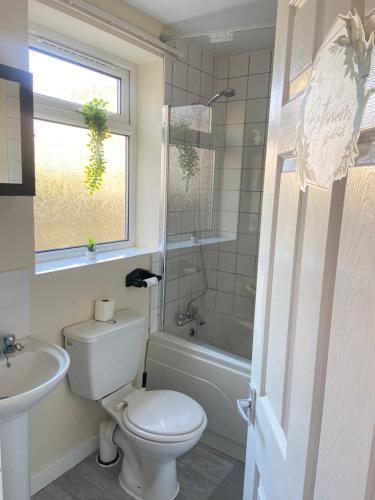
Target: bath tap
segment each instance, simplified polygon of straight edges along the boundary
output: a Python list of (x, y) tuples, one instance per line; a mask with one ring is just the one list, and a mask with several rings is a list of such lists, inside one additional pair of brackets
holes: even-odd
[(200, 320), (199, 314), (198, 307), (191, 307), (191, 308), (186, 311), (187, 312), (179, 313), (177, 321), (177, 326), (183, 326), (191, 322), (196, 320)]
[(6, 363), (7, 367), (11, 367), (8, 355), (13, 353), (17, 351), (21, 351), (25, 348), (24, 347), (20, 342), (16, 342), (16, 338), (14, 334), (7, 334), (9, 335), (4, 335), (0, 336), (0, 346), (1, 344), (0, 356), (0, 358), (3, 353), (6, 359)]

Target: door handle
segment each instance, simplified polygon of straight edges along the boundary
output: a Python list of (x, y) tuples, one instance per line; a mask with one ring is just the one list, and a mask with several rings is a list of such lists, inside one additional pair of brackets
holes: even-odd
[(255, 421), (255, 407), (256, 393), (255, 389), (251, 389), (250, 393), (250, 397), (245, 399), (237, 399), (237, 408), (239, 413), (243, 420), (249, 424), (254, 425)]

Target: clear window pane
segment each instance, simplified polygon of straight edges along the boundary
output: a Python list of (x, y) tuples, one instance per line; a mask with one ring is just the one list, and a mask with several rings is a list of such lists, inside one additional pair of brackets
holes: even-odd
[(35, 93), (79, 104), (83, 104), (93, 99), (94, 97), (103, 99), (108, 102), (108, 111), (115, 113), (120, 113), (119, 104), (119, 78), (114, 77), (62, 59), (34, 50), (29, 50), (29, 56), (30, 72), (33, 72), (33, 84)]
[(89, 236), (93, 236), (98, 243), (126, 240), (126, 184), (128, 137), (114, 134), (105, 143), (105, 155), (107, 163), (102, 187), (91, 196), (85, 186), (85, 166), (88, 162), (89, 152), (87, 147), (88, 139), (88, 129), (59, 124), (35, 119), (34, 126), (35, 132), (36, 184), (37, 194), (34, 202), (36, 251), (85, 245)]

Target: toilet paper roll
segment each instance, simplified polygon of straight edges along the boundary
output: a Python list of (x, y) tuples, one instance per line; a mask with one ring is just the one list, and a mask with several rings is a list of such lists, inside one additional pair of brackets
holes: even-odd
[(157, 277), (152, 277), (150, 278), (144, 279), (143, 281), (147, 284), (147, 288), (149, 288), (158, 285), (159, 282)]
[(112, 320), (114, 316), (115, 302), (112, 298), (102, 298), (95, 301), (95, 320), (104, 322)]

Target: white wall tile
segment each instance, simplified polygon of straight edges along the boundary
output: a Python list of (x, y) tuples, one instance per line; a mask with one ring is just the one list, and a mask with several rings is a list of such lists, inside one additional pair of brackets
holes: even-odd
[(254, 169), (244, 169), (242, 173), (241, 189), (249, 191), (261, 191), (263, 184), (263, 171)]
[(236, 295), (238, 295), (246, 297), (253, 297), (254, 295), (252, 291), (254, 287), (255, 283), (255, 278), (254, 278), (247, 276), (240, 275), (236, 275), (235, 287), (235, 291)]
[(179, 257), (168, 257), (166, 261), (166, 277), (168, 281), (179, 277), (180, 275), (180, 268), (181, 258)]
[(192, 233), (194, 229), (195, 217), (195, 213), (192, 211), (186, 211), (181, 213), (181, 232), (184, 233)]
[(225, 137), (226, 127), (223, 125), (218, 125), (214, 127), (214, 135), (213, 139), (215, 147), (224, 147), (225, 143)]
[(201, 291), (203, 288), (203, 272), (200, 271), (193, 274), (192, 279), (192, 293), (195, 293)]
[(238, 190), (240, 189), (241, 181), (241, 170), (239, 169), (227, 169), (229, 170), (224, 169), (223, 174), (223, 189), (226, 190)]
[(179, 39), (181, 40), (176, 40), (175, 45), (176, 48), (180, 55), (181, 60), (186, 63), (188, 62), (188, 41), (185, 39)]
[(234, 313), (243, 316), (247, 317), (247, 318), (252, 316), (253, 312), (253, 303), (251, 299), (246, 297), (236, 296), (234, 300)]
[(202, 50), (199, 46), (192, 42), (189, 42), (188, 61), (189, 65), (193, 66), (199, 70), (201, 69), (202, 59)]
[[(238, 77), (236, 78), (230, 78), (228, 81), (228, 86), (229, 88), (233, 88), (236, 92), (236, 96), (229, 98), (232, 100), (245, 100), (246, 98), (247, 90), (248, 78), (246, 77)], [(251, 78), (255, 78), (255, 75), (254, 77)]]
[(254, 213), (240, 213), (239, 218), (239, 233), (246, 234), (258, 234), (259, 230), (259, 215)]
[(245, 123), (245, 119), (246, 101), (232, 101), (229, 99), (227, 103), (226, 118), (226, 124), (241, 124)]
[(30, 283), (31, 275), (29, 269), (20, 270), (0, 273), (0, 308), (8, 307), (19, 304), (25, 303), (30, 301)]
[(237, 169), (241, 169), (242, 167), (243, 148), (241, 147), (226, 147), (224, 151), (223, 167), (226, 169), (231, 169), (235, 168)]
[(234, 302), (234, 295), (231, 293), (227, 293), (219, 291), (218, 291), (216, 295), (216, 309), (225, 312), (231, 313), (233, 312)]
[(206, 264), (209, 269), (217, 269), (218, 267), (218, 250), (207, 250), (206, 255)]
[(165, 288), (165, 302), (168, 303), (177, 300), (179, 297), (179, 279), (174, 279), (167, 282)]
[(258, 246), (258, 239), (257, 235), (251, 235), (239, 234), (238, 237), (238, 245), (237, 249), (239, 254), (249, 255), (253, 256), (257, 256)]
[(238, 55), (230, 56), (229, 61), (229, 78), (235, 77), (246, 76), (249, 74), (249, 54), (240, 54)]
[(224, 292), (230, 293), (234, 293), (235, 283), (235, 274), (219, 271), (218, 270), (217, 277), (217, 289)]
[(227, 79), (229, 74), (229, 58), (227, 57), (223, 57), (221, 58), (215, 59), (215, 76), (219, 79)]
[(0, 309), (0, 333), (10, 333), (15, 335), (17, 339), (26, 337), (30, 335), (30, 326), (31, 322), (30, 315), (30, 303), (25, 303), (3, 308)]
[(238, 222), (238, 213), (237, 213), (233, 211), (221, 211), (220, 220), (220, 230), (223, 232), (227, 232), (231, 233), (236, 234), (237, 230)]
[(166, 325), (171, 324), (175, 324), (176, 322), (179, 309), (179, 301), (174, 301), (165, 305), (165, 323)]
[(244, 141), (244, 145), (247, 146), (264, 145), (266, 140), (266, 123), (249, 123), (245, 125)]
[(236, 253), (237, 249), (237, 235), (232, 239), (234, 240), (227, 241), (219, 244), (219, 249), (220, 251)]
[(167, 234), (169, 235), (173, 235), (181, 233), (181, 212), (170, 212), (168, 213), (167, 228)]
[(208, 99), (212, 97), (213, 93), (213, 77), (203, 72), (201, 72), (201, 83), (200, 90), (201, 96), (203, 96), (207, 98)]
[(246, 114), (246, 123), (253, 122), (267, 122), (267, 114), (269, 101), (268, 98), (261, 98), (259, 99), (251, 99), (247, 101)]
[(226, 211), (232, 211), (236, 213), (237, 213), (239, 209), (239, 205), (240, 193), (239, 191), (234, 191), (226, 190), (221, 192), (221, 210)]
[(187, 88), (189, 92), (200, 95), (200, 71), (190, 66), (188, 68), (188, 79)]
[(250, 55), (250, 74), (271, 72), (271, 51), (262, 51), (260, 52), (255, 52)]
[(165, 83), (172, 84), (172, 71), (173, 61), (172, 57), (168, 56), (165, 56), (164, 61), (164, 79)]
[(260, 192), (253, 192), (241, 191), (240, 200), (240, 211), (242, 212), (255, 213), (259, 213), (260, 211), (260, 198), (261, 200)]
[(236, 273), (239, 274), (247, 276), (255, 276), (256, 274), (256, 265), (257, 261), (256, 257), (245, 255), (239, 254), (237, 255), (236, 266)]
[(255, 98), (261, 98), (269, 96), (269, 73), (260, 74), (254, 75), (249, 77), (247, 97), (250, 99)]
[[(225, 138), (225, 146), (227, 146), (231, 147), (235, 146), (239, 147), (244, 145), (244, 124), (237, 124), (235, 125), (227, 125), (226, 127)], [(251, 125), (255, 125), (257, 126), (259, 124), (248, 124)]]
[(213, 112), (212, 119), (212, 123), (215, 124), (220, 125), (224, 125), (226, 122), (226, 103), (215, 103), (212, 108), (212, 114)]
[(265, 150), (264, 146), (252, 146), (243, 148), (243, 156), (244, 154), (243, 163), (243, 169), (247, 168), (262, 169), (264, 165)]
[(205, 305), (206, 307), (211, 309), (215, 309), (216, 305), (216, 290), (209, 289), (206, 294), (205, 297)]
[(187, 94), (186, 91), (176, 87), (173, 87), (172, 92), (172, 105), (177, 106), (182, 106), (186, 105)]
[(202, 53), (202, 71), (203, 71), (211, 75), (213, 75), (214, 71), (214, 55), (205, 50), (203, 50)]
[(184, 63), (180, 61), (174, 59), (173, 64), (173, 76), (172, 80), (173, 86), (186, 90), (187, 86), (187, 82), (188, 66)]
[(19, 98), (13, 97), (9, 97), (8, 95), (7, 100), (7, 116), (10, 118), (20, 119), (20, 105)]
[(219, 256), (218, 267), (219, 271), (222, 271), (230, 273), (235, 273), (236, 267), (236, 254), (227, 252), (219, 252)]

